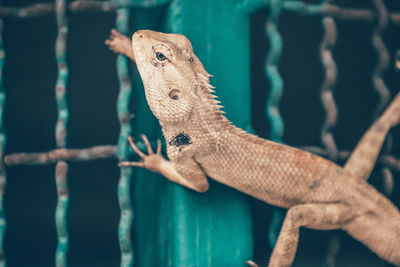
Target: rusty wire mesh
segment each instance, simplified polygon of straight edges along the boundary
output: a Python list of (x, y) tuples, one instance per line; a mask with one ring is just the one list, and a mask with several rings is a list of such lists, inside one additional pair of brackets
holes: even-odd
[[(56, 42), (59, 73), (59, 79), (56, 86), (57, 101), (59, 109), (59, 119), (56, 126), (57, 138), (57, 149), (41, 153), (17, 153), (4, 156), (5, 136), (3, 127), (4, 123), (0, 117), (0, 152), (4, 159), (0, 165), (0, 200), (3, 196), (5, 183), (5, 175), (4, 164), (9, 166), (26, 165), (36, 165), (57, 163), (56, 176), (59, 205), (56, 211), (59, 215), (57, 221), (59, 242), (57, 253), (57, 266), (65, 266), (68, 243), (68, 234), (66, 226), (66, 210), (68, 206), (67, 173), (67, 161), (87, 161), (100, 158), (117, 157), (122, 160), (127, 156), (126, 137), (130, 131), (127, 117), (129, 113), (128, 106), (125, 102), (124, 112), (120, 112), (121, 130), (121, 138), (119, 142), (119, 147), (124, 152), (118, 152), (117, 146), (96, 146), (85, 149), (79, 149), (67, 148), (66, 127), (68, 120), (68, 109), (65, 96), (68, 73), (67, 63), (65, 57), (65, 43), (68, 31), (67, 24), (68, 14), (82, 12), (119, 12), (119, 17), (126, 16), (125, 11), (139, 4), (119, 3), (112, 1), (74, 1), (68, 4), (64, 1), (58, 0), (55, 4), (47, 3), (42, 3), (20, 8), (0, 6), (0, 18), (21, 19), (56, 14), (59, 34)], [(335, 161), (343, 161), (349, 157), (350, 152), (338, 149), (333, 136), (332, 130), (335, 126), (337, 119), (337, 107), (333, 95), (337, 74), (336, 66), (332, 54), (336, 39), (336, 29), (335, 20), (346, 20), (363, 21), (368, 23), (377, 22), (373, 35), (373, 44), (378, 55), (378, 61), (373, 76), (374, 89), (380, 94), (380, 102), (374, 114), (378, 115), (391, 99), (382, 76), (388, 67), (389, 55), (382, 38), (382, 32), (390, 23), (396, 26), (400, 25), (400, 13), (391, 13), (386, 9), (383, 0), (374, 0), (375, 10), (347, 8), (343, 8), (333, 4), (329, 0), (325, 0), (320, 4), (308, 4), (298, 1), (283, 1), (279, 7), (271, 5), (271, 16), (267, 25), (267, 32), (272, 39), (277, 33), (277, 20), (280, 10), (308, 15), (322, 16), (322, 24), (324, 31), (324, 37), (320, 47), (320, 54), (325, 72), (325, 78), (320, 91), (322, 103), (326, 113), (326, 118), (321, 131), (321, 138), (323, 147), (302, 147), (305, 149)], [(389, 141), (377, 162), (383, 166), (382, 172), (386, 186), (386, 193), (390, 193), (390, 186), (393, 182), (391, 170), (400, 170), (400, 160), (391, 154), (391, 146)], [(129, 229), (132, 223), (131, 214), (122, 227), (126, 230), (121, 239), (122, 258), (126, 258), (125, 266), (131, 266), (133, 259), (133, 253), (129, 237)], [(5, 266), (5, 259), (2, 245), (5, 223), (2, 201), (0, 201), (0, 266)], [(267, 70), (267, 75), (277, 76), (269, 79), (273, 82), (280, 78), (277, 69), (279, 55), (271, 55), (271, 59), (267, 59), (267, 66), (277, 68), (274, 70)], [(129, 81), (126, 75), (126, 61), (124, 67), (118, 71), (123, 72), (120, 77), (123, 90), (129, 90)], [(267, 109), (272, 109), (272, 115), (276, 114), (280, 96), (278, 92), (275, 99), (270, 100)], [(337, 250), (337, 241), (333, 241), (328, 258), (328, 264), (333, 265), (333, 259)], [(279, 141), (283, 133), (278, 121), (277, 130), (272, 129), (272, 139)], [(4, 89), (0, 86), (0, 110), (3, 110), (5, 98)], [(0, 72), (3, 64), (5, 54), (2, 48), (2, 41), (0, 37)], [(121, 208), (129, 212), (129, 199), (121, 199)], [(126, 178), (122, 183), (127, 183), (130, 174), (126, 174)], [(143, 143), (138, 143), (138, 147), (144, 147)], [(282, 87), (278, 80), (276, 87)], [(0, 31), (3, 23), (1, 19)], [(125, 101), (130, 99), (124, 96)], [(271, 1), (277, 3), (282, 1)]]

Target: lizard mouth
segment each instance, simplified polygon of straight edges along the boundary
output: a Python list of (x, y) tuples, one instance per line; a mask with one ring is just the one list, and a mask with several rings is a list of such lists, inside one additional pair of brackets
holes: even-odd
[(132, 39), (132, 43), (133, 51), (135, 59), (135, 63), (137, 64), (139, 63), (143, 63), (145, 58), (142, 52), (141, 53), (143, 44), (138, 40), (143, 38), (143, 36), (142, 34), (138, 34), (138, 32), (137, 32), (133, 34)]
[(138, 62), (143, 63), (144, 61), (144, 57), (142, 53), (141, 53), (139, 48), (138, 46), (134, 46), (134, 53), (136, 61), (137, 64)]

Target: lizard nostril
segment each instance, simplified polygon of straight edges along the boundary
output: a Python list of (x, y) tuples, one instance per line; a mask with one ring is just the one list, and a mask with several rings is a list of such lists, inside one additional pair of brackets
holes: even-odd
[(140, 38), (143, 38), (143, 35), (139, 35)]

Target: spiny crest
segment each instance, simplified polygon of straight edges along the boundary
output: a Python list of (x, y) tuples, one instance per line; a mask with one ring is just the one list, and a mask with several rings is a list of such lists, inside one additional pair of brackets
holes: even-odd
[(213, 90), (215, 87), (209, 84), (209, 77), (213, 76), (207, 73), (207, 77), (199, 72), (197, 76), (198, 77), (198, 81), (203, 94), (205, 95), (209, 107), (208, 114), (211, 114), (207, 120), (222, 130), (228, 130), (236, 135), (246, 139), (251, 142), (256, 144), (268, 142), (268, 141), (260, 138), (254, 135), (248, 133), (244, 130), (232, 124), (224, 115), (226, 112), (220, 109), (224, 108), (219, 100), (215, 99), (219, 97), (213, 94), (216, 92)]
[(225, 107), (221, 105), (221, 101), (217, 100), (218, 96), (214, 94), (216, 88), (209, 83), (209, 78), (213, 76), (207, 73), (206, 76), (201, 73), (198, 73), (197, 76), (200, 89), (204, 96), (206, 100), (207, 107), (207, 112), (209, 115), (208, 121), (217, 125), (225, 126), (227, 125), (231, 125), (231, 122), (224, 116), (222, 115), (227, 113), (221, 109)]
[(221, 102), (215, 99), (219, 98), (217, 97), (219, 96), (215, 95), (215, 87), (210, 84), (209, 81), (209, 77), (211, 77), (213, 76), (207, 73), (207, 77), (202, 74), (203, 73), (198, 73), (198, 76), (197, 74), (199, 84), (202, 91), (205, 95), (206, 97), (213, 106), (216, 107), (217, 111), (222, 113), (224, 111), (220, 110), (224, 107), (221, 105), (219, 105)]

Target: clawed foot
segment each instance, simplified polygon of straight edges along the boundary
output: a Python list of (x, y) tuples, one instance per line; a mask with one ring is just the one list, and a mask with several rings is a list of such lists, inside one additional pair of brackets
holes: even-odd
[(258, 267), (258, 266), (254, 261), (248, 260), (247, 259), (246, 264), (247, 264), (252, 267)]
[(145, 144), (148, 152), (148, 156), (138, 149), (138, 148), (134, 143), (132, 137), (128, 137), (128, 140), (133, 150), (138, 154), (141, 159), (141, 161), (137, 162), (121, 162), (117, 165), (120, 167), (126, 167), (133, 166), (142, 167), (150, 170), (155, 172), (159, 172), (161, 164), (164, 159), (161, 154), (161, 142), (158, 138), (157, 143), (157, 148), (156, 153), (154, 153), (149, 141), (144, 133), (141, 137)]
[(124, 54), (130, 53), (130, 50), (132, 50), (132, 46), (130, 38), (118, 32), (114, 29), (112, 29), (109, 37), (110, 38), (105, 41), (105, 44), (109, 46), (110, 50), (111, 50), (117, 53)]

